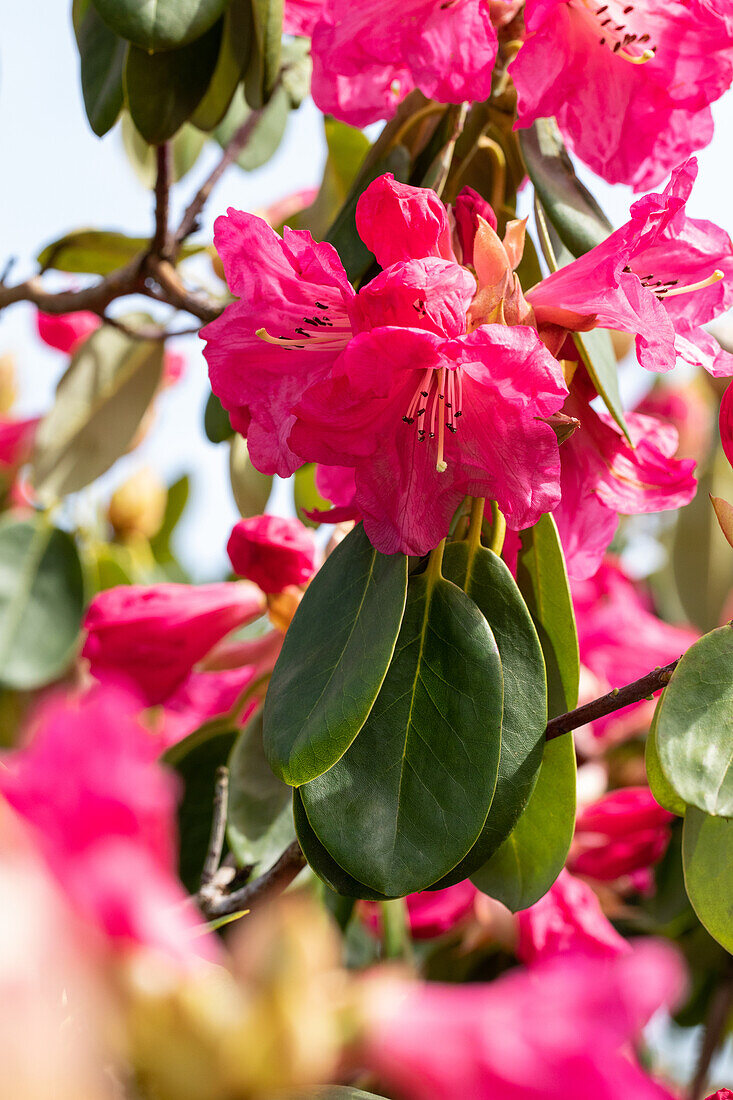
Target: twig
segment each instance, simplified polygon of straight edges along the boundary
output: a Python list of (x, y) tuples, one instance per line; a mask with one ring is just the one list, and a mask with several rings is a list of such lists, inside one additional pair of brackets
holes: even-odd
[(724, 1035), (728, 1019), (733, 1009), (733, 960), (729, 959), (726, 971), (721, 982), (713, 993), (704, 1027), (704, 1031), (698, 1060), (689, 1093), (689, 1100), (701, 1100), (706, 1090), (711, 1063)]
[(118, 330), (133, 339), (144, 341), (165, 341), (172, 338), (197, 334), (200, 330), (200, 326), (193, 327), (177, 330), (170, 330), (163, 326), (152, 325), (135, 327), (104, 312), (99, 315), (103, 322)]
[(211, 920), (246, 910), (265, 899), (281, 892), (293, 881), (307, 863), (297, 841), (294, 841), (283, 853), (273, 867), (253, 882), (229, 893), (224, 893), (213, 884), (200, 890), (197, 898), (200, 909), (207, 919)]
[(91, 286), (82, 289), (53, 292), (46, 291), (39, 276), (9, 287), (0, 285), (0, 310), (19, 301), (29, 301), (48, 314), (59, 314), (87, 310), (98, 313), (103, 312), (111, 302), (118, 298), (136, 293), (144, 292), (144, 277), (142, 271), (142, 257), (139, 257)]
[(664, 688), (669, 681), (680, 658), (661, 668), (657, 668), (634, 682), (621, 688), (614, 689), (609, 693), (574, 710), (552, 719), (546, 727), (546, 740), (550, 740), (576, 729), (590, 722), (621, 709), (626, 706), (651, 697), (655, 692)]
[[(155, 281), (162, 292), (162, 300), (178, 309), (185, 311), (205, 322), (212, 321), (220, 315), (224, 307), (209, 297), (197, 292), (188, 291), (172, 263), (151, 255), (147, 259), (147, 272)], [(161, 295), (152, 292), (147, 283), (143, 292), (161, 301)]]
[(200, 884), (202, 889), (211, 883), (220, 865), (225, 838), (228, 809), (229, 774), (227, 766), (217, 768), (213, 807), (213, 818), (209, 843), (205, 860), (201, 875)]
[(157, 170), (155, 186), (155, 230), (151, 245), (151, 252), (157, 256), (163, 258), (167, 257), (169, 242), (168, 235), (169, 203), (171, 180), (171, 163), (172, 159), (170, 143), (166, 142), (156, 147), (156, 156)]

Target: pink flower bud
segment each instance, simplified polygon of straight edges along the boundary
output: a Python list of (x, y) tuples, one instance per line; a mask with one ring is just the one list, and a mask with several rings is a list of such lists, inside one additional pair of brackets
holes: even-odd
[(673, 815), (658, 805), (647, 787), (630, 787), (612, 792), (585, 809), (577, 819), (574, 849), (568, 864), (571, 871), (603, 881), (612, 881), (656, 863), (663, 855), (668, 845)]
[(521, 961), (528, 964), (566, 952), (573, 951), (599, 956), (611, 956), (630, 950), (627, 942), (613, 927), (602, 911), (597, 898), (590, 886), (563, 870), (555, 883), (539, 902), (517, 915), (519, 935), (517, 953)]
[(68, 354), (72, 354), (102, 323), (100, 318), (95, 314), (88, 311), (80, 311), (72, 313), (55, 315), (46, 314), (39, 311), (37, 315), (37, 329), (42, 340), (51, 347)]
[[(463, 921), (472, 912), (478, 891), (468, 879), (445, 889), (419, 892), (405, 898), (411, 935), (416, 939), (431, 939), (442, 935)], [(368, 927), (376, 934), (379, 930), (380, 922), (378, 906), (370, 901), (363, 904), (362, 914)]]
[(233, 529), (226, 547), (234, 572), (254, 582), (266, 593), (278, 593), (290, 585), (300, 585), (309, 580), (315, 571), (315, 543), (312, 535), (299, 520), (262, 515), (239, 521)]

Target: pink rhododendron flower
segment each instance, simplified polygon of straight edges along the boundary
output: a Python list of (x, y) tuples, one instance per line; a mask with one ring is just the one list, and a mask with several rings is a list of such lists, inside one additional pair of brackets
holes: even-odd
[[(632, 682), (656, 666), (662, 666), (677, 658), (691, 646), (698, 636), (693, 630), (668, 624), (654, 615), (650, 602), (639, 585), (635, 585), (614, 560), (608, 559), (591, 579), (571, 583), (578, 633), (581, 661), (603, 684), (606, 690)], [(597, 736), (610, 736), (615, 726), (646, 705), (642, 701), (594, 722), (593, 729)]]
[(52, 315), (38, 311), (36, 319), (38, 332), (42, 340), (51, 347), (70, 355), (103, 323), (97, 314), (86, 311), (81, 311), (65, 314)]
[(562, 411), (578, 420), (580, 426), (560, 447), (562, 499), (554, 514), (562, 541), (570, 577), (582, 579), (594, 575), (615, 532), (619, 514), (636, 514), (682, 507), (694, 497), (698, 485), (693, 475), (695, 461), (674, 459), (678, 438), (676, 429), (654, 417), (632, 413), (625, 415), (633, 447), (608, 413), (595, 411), (589, 402), (597, 395), (582, 367), (574, 377), (570, 396)]
[(315, 484), (320, 495), (332, 502), (333, 506), (330, 510), (314, 510), (308, 514), (309, 518), (322, 522), (339, 523), (351, 520), (358, 520), (362, 518), (356, 503), (356, 488), (353, 468), (316, 464)]
[(644, 870), (660, 860), (666, 850), (670, 837), (670, 824), (674, 815), (660, 807), (647, 787), (629, 787), (611, 792), (583, 810), (577, 819), (573, 848), (568, 865), (571, 871), (602, 881), (612, 881), (640, 870)]
[(319, 13), (313, 0), (287, 0), (285, 26), (291, 33), (312, 34), (313, 79), (311, 91), (318, 108), (357, 127), (391, 116), (405, 96), (417, 87), (429, 98), (450, 103), (488, 98), (498, 43), (488, 0), (452, 0), (448, 3), (436, 3), (432, 0), (409, 0), (397, 6), (389, 0), (322, 0)]
[(227, 551), (235, 573), (252, 581), (265, 593), (277, 593), (291, 585), (299, 585), (309, 581), (315, 570), (316, 545), (312, 533), (298, 519), (264, 515), (260, 515), (240, 520), (233, 528), (227, 546)]
[(166, 351), (164, 358), (162, 380), (162, 386), (166, 388), (173, 386), (180, 381), (183, 376), (186, 365), (186, 360), (184, 355), (180, 353)]
[(362, 1057), (382, 1081), (409, 1100), (517, 1100), (619, 1100), (672, 1100), (670, 1092), (645, 1075), (628, 1048), (657, 1009), (677, 1003), (684, 985), (683, 969), (676, 952), (661, 942), (647, 941), (628, 952), (607, 959), (568, 954), (501, 977), (489, 984), (448, 985), (373, 979), (366, 1004), (368, 1022)]
[(639, 191), (655, 185), (692, 152), (708, 144), (714, 129), (709, 105), (727, 89), (733, 75), (731, 56), (733, 27), (728, 16), (701, 0), (637, 0), (633, 5), (621, 0), (527, 0), (525, 7), (526, 40), (510, 69), (518, 94), (518, 127), (528, 126), (538, 118), (555, 116), (562, 132), (578, 156), (609, 182), (632, 184)]
[(17, 419), (7, 418), (0, 418), (0, 467), (11, 468), (19, 466), (30, 457), (36, 430), (40, 418)]
[(183, 682), (191, 670), (226, 634), (261, 615), (265, 609), (265, 597), (251, 584), (239, 582), (193, 586), (170, 583), (148, 586), (121, 586), (98, 593), (89, 607), (84, 622), (87, 633), (82, 655), (88, 659), (92, 675), (101, 682), (127, 683), (137, 689), (145, 705), (161, 703)]
[[(165, 699), (161, 722), (156, 731), (159, 738), (159, 748), (161, 752), (184, 739), (205, 723), (228, 714), (258, 674), (254, 666), (243, 666), (219, 671), (191, 672), (181, 686)], [(244, 724), (258, 704), (258, 699), (252, 699), (239, 718), (239, 725)]]
[[(405, 900), (411, 935), (416, 939), (431, 939), (441, 936), (462, 922), (472, 913), (478, 892), (469, 879), (441, 890), (419, 892), (408, 896)], [(379, 907), (375, 903), (363, 902), (362, 913), (367, 924), (376, 934), (380, 927), (380, 918)]]
[(193, 910), (184, 905), (186, 895), (175, 877), (176, 855), (175, 823), (176, 781), (155, 762), (156, 740), (135, 721), (136, 699), (117, 689), (99, 688), (81, 698), (56, 699), (40, 712), (28, 746), (6, 754), (0, 772), (0, 789), (14, 810), (32, 826), (39, 847), (75, 908), (119, 944), (142, 943), (163, 949), (181, 958), (209, 948), (206, 940), (191, 937), (200, 924)]
[(705, 1099), (708, 1100), (733, 1100), (733, 1091), (724, 1087)]
[(528, 965), (565, 952), (578, 952), (600, 956), (613, 956), (630, 950), (630, 945), (614, 928), (602, 911), (598, 899), (590, 886), (563, 870), (554, 884), (539, 902), (517, 914), (518, 932), (517, 957)]
[(719, 428), (721, 444), (726, 457), (733, 467), (733, 386), (729, 384), (724, 393), (721, 401), (719, 413)]

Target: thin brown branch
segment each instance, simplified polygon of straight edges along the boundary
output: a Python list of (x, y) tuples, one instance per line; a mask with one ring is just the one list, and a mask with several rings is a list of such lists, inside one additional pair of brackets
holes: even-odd
[(288, 887), (306, 865), (306, 861), (297, 841), (293, 841), (270, 870), (252, 882), (229, 893), (224, 892), (214, 883), (202, 888), (197, 897), (199, 907), (206, 918), (212, 920), (247, 910), (259, 903), (280, 893)]
[(550, 740), (576, 729), (590, 722), (619, 710), (626, 706), (651, 697), (667, 685), (680, 658), (665, 666), (654, 670), (630, 684), (612, 691), (570, 712), (561, 715), (551, 720), (546, 727), (546, 740)]
[(200, 883), (202, 890), (212, 882), (221, 862), (225, 838), (228, 809), (229, 781), (229, 772), (227, 767), (223, 766), (218, 768), (216, 773), (212, 825), (209, 843), (205, 860), (201, 875)]
[(157, 169), (155, 187), (155, 230), (151, 245), (151, 253), (164, 259), (168, 254), (169, 246), (169, 235), (168, 231), (170, 190), (172, 178), (171, 173), (172, 155), (170, 143), (166, 142), (156, 147), (156, 157)]
[(111, 302), (118, 298), (143, 291), (144, 283), (140, 257), (91, 286), (82, 289), (53, 292), (46, 290), (40, 277), (34, 277), (10, 287), (0, 285), (0, 310), (20, 301), (31, 302), (44, 312), (58, 314), (87, 310), (102, 314)]
[(121, 320), (103, 312), (100, 316), (102, 321), (133, 339), (144, 341), (165, 341), (172, 338), (197, 334), (200, 330), (200, 326), (176, 330), (170, 330), (164, 326), (152, 325), (132, 326)]
[(733, 1010), (733, 960), (729, 959), (725, 974), (712, 996), (704, 1026), (702, 1041), (694, 1076), (689, 1089), (689, 1100), (702, 1100), (707, 1088), (711, 1063), (725, 1036), (727, 1024)]

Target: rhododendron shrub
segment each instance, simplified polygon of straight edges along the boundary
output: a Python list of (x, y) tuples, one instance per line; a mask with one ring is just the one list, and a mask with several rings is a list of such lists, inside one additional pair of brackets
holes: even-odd
[[(730, 145), (720, 101), (733, 80), (733, 0), (156, 0), (88, 0), (67, 5), (79, 57), (80, 102), (97, 137), (121, 127), (107, 155), (127, 159), (150, 192), (151, 225), (126, 227), (111, 177), (99, 180), (113, 230), (59, 223), (59, 239), (41, 242), (31, 218), (18, 279), (10, 256), (0, 263), (0, 312), (30, 305), (23, 358), (0, 341), (0, 947), (0, 1100), (272, 1100), (273, 1096), (400, 1100), (698, 1100), (731, 1100), (724, 1049), (733, 1001), (733, 460), (732, 219), (695, 217), (714, 193), (714, 156)], [(619, 189), (613, 223), (600, 206), (594, 174)], [(33, 354), (55, 390), (26, 385)], [(69, 141), (53, 168), (76, 180)], [(9, 139), (7, 158), (17, 176), (28, 169)], [(197, 191), (186, 177), (205, 146)], [(214, 189), (227, 172), (231, 206)]]

